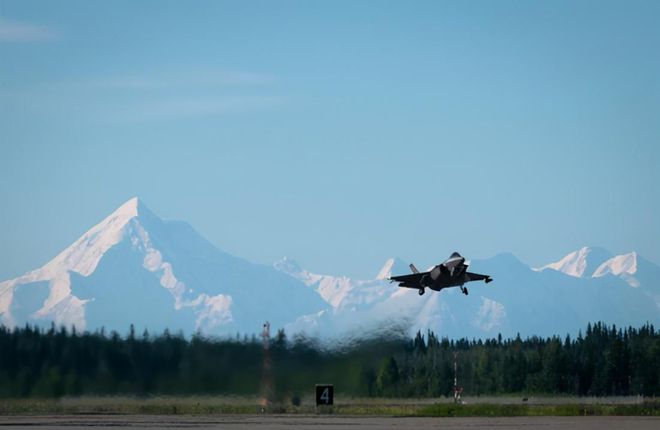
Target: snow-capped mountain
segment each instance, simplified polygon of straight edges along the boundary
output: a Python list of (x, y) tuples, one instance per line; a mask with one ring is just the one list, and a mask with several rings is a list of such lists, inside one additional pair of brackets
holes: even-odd
[(542, 271), (548, 269), (554, 270), (576, 277), (591, 276), (598, 267), (609, 259), (613, 257), (611, 253), (605, 249), (598, 247), (582, 247), (581, 249), (571, 252), (558, 261), (546, 265), (535, 270)]
[(321, 275), (311, 273), (301, 268), (296, 261), (286, 257), (272, 265), (278, 270), (300, 280), (312, 288), (336, 311), (347, 307), (354, 310), (372, 306), (398, 290), (393, 289), (387, 280), (393, 273), (402, 273), (409, 270), (406, 264), (398, 258), (391, 258), (387, 260), (374, 280), (354, 280), (344, 276)]
[[(430, 292), (419, 298), (417, 291), (399, 288), (385, 280), (393, 273), (409, 273), (408, 265), (398, 259), (389, 259), (375, 280), (356, 280), (328, 275), (316, 275), (305, 270), (292, 260), (286, 259), (275, 264), (276, 268), (298, 279), (304, 279), (306, 284), (318, 292), (332, 307), (332, 311), (302, 318), (287, 327), (292, 331), (302, 330), (325, 337), (358, 336), (370, 333), (379, 333), (385, 330), (411, 332), (430, 329), (442, 335), (453, 337), (478, 337), (502, 335), (547, 335), (573, 333), (590, 322), (603, 321), (619, 325), (638, 325), (647, 322), (660, 323), (660, 268), (641, 258), (635, 253), (615, 256), (603, 249), (583, 248), (541, 269), (532, 269), (510, 254), (504, 253), (485, 260), (471, 261), (471, 270), (492, 275), (495, 281), (490, 284), (475, 283), (467, 284), (470, 292), (469, 296), (463, 296), (458, 289), (446, 289), (439, 293)], [(633, 268), (644, 265), (644, 277)]]
[(159, 332), (165, 330), (214, 334), (257, 333), (266, 319), (276, 328), (285, 327), (288, 333), (302, 332), (328, 339), (352, 339), (386, 333), (406, 334), (430, 329), (444, 337), (491, 337), (501, 333), (506, 336), (574, 333), (589, 322), (602, 321), (619, 325), (660, 324), (660, 268), (634, 252), (617, 256), (601, 248), (583, 248), (538, 269), (532, 269), (511, 254), (500, 254), (488, 259), (471, 261), (470, 270), (491, 275), (495, 281), (487, 285), (479, 282), (467, 284), (470, 294), (466, 297), (456, 288), (418, 295), (417, 291), (398, 287), (387, 280), (394, 274), (409, 273), (408, 263), (396, 258), (388, 259), (370, 280), (357, 280), (342, 276), (316, 274), (304, 269), (292, 259), (284, 258), (271, 267), (254, 264), (221, 251), (203, 238), (185, 222), (161, 220), (135, 197), (124, 204), (45, 265), (20, 277), (0, 283), (0, 323), (9, 326), (26, 324), (75, 326), (79, 330), (104, 328), (125, 333), (129, 324)]
[(639, 287), (644, 285), (651, 290), (649, 294), (653, 295), (652, 291), (660, 285), (660, 268), (634, 252), (618, 255), (614, 255), (602, 248), (584, 247), (579, 250), (570, 253), (558, 261), (534, 270), (541, 271), (549, 269), (561, 272), (574, 277), (583, 278), (587, 277), (598, 278), (612, 276), (623, 280), (632, 287)]
[(183, 222), (162, 220), (155, 215), (137, 198), (133, 198), (91, 229), (47, 264), (18, 278), (0, 283), (0, 323), (10, 326), (29, 324), (75, 325), (78, 330), (104, 328), (125, 332), (129, 324), (158, 331), (166, 328), (191, 333), (198, 330), (209, 334), (257, 333), (263, 322), (268, 319), (275, 327), (282, 326), (302, 315), (319, 312), (329, 307), (322, 299), (302, 283), (268, 266), (255, 265), (221, 251), (204, 239), (189, 225)]
[(376, 277), (377, 280), (388, 280), (391, 276), (403, 273), (410, 272), (409, 265), (402, 260), (398, 258), (389, 258), (385, 263), (379, 271)]
[(604, 262), (596, 269), (592, 275), (594, 277), (598, 277), (610, 274), (619, 276), (624, 275), (634, 275), (637, 271), (637, 252), (632, 252), (630, 253), (613, 257)]

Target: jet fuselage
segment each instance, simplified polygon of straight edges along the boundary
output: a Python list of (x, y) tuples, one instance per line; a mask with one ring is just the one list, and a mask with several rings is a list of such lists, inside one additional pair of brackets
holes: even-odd
[(455, 251), (449, 258), (442, 263), (435, 266), (428, 272), (421, 273), (411, 264), (413, 274), (409, 275), (393, 276), (390, 280), (399, 282), (399, 286), (409, 288), (418, 288), (420, 295), (424, 293), (424, 288), (429, 288), (435, 291), (439, 291), (444, 288), (453, 287), (460, 287), (462, 292), (467, 295), (467, 290), (463, 285), (469, 281), (483, 280), (487, 283), (492, 282), (490, 276), (467, 272), (468, 265), (465, 262), (465, 258)]

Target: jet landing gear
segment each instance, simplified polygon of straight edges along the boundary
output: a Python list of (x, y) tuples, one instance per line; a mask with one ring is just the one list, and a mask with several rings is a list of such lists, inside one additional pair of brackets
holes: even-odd
[(461, 286), (460, 287), (460, 288), (463, 294), (467, 296), (468, 295), (468, 291), (467, 287)]
[(425, 290), (423, 286), (422, 289), (421, 287), (418, 291), (418, 293), (421, 297), (425, 292)]

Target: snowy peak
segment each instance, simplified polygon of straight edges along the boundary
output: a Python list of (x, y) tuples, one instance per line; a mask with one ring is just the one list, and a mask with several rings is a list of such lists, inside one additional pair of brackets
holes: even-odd
[(113, 222), (119, 224), (127, 224), (132, 218), (139, 218), (143, 220), (147, 219), (151, 220), (156, 219), (160, 220), (160, 218), (156, 215), (146, 206), (142, 200), (137, 197), (133, 197), (125, 202), (101, 222), (97, 225), (105, 225), (108, 223)]
[(398, 258), (389, 258), (384, 264), (378, 273), (376, 279), (380, 280), (384, 280), (389, 278), (393, 275), (400, 274), (405, 274), (410, 272), (409, 266), (402, 260)]
[(627, 254), (616, 256), (609, 259), (600, 265), (593, 274), (593, 277), (600, 277), (609, 274), (618, 276), (621, 275), (632, 275), (637, 272), (638, 256), (636, 252), (632, 252)]
[[(331, 278), (336, 279), (347, 278), (343, 276), (338, 277), (336, 276), (315, 274), (303, 269), (297, 261), (288, 257), (284, 257), (273, 264), (273, 267), (277, 270), (288, 275), (313, 283), (323, 278)], [(401, 259), (394, 257), (386, 260), (376, 276), (375, 280), (385, 280), (396, 274), (405, 274), (410, 272), (408, 265)]]
[(153, 213), (146, 207), (138, 197), (133, 197), (124, 203), (98, 224), (91, 229), (88, 233), (101, 230), (105, 230), (124, 227), (131, 219), (141, 216), (145, 216), (154, 217)]
[(343, 308), (349, 308), (354, 310), (384, 299), (398, 290), (383, 281), (392, 275), (390, 273), (407, 273), (409, 270), (404, 262), (397, 258), (391, 258), (386, 261), (379, 273), (377, 279), (363, 280), (352, 279), (346, 276), (323, 275), (312, 273), (302, 268), (293, 260), (286, 257), (273, 264), (274, 268), (301, 281), (318, 293), (320, 297), (336, 311)]
[(302, 268), (295, 260), (285, 257), (273, 264), (275, 269), (300, 281), (309, 287), (313, 288), (325, 302), (334, 308), (338, 308), (354, 286), (350, 278), (344, 277), (339, 277), (328, 275), (323, 275), (311, 273)]
[(274, 263), (273, 262), (273, 267), (283, 273), (290, 275), (295, 276), (303, 272), (304, 272), (298, 262), (290, 258), (285, 256), (280, 260)]
[(590, 249), (586, 247), (584, 247), (579, 250), (568, 254), (557, 262), (551, 263), (541, 268), (541, 270), (547, 269), (551, 269), (576, 277), (582, 277), (587, 265), (586, 259)]
[(120, 242), (125, 233), (125, 228), (131, 220), (137, 217), (142, 213), (153, 216), (149, 210), (142, 204), (138, 198), (134, 197), (123, 204), (106, 218), (92, 228), (38, 271), (30, 273), (38, 280), (48, 279), (67, 271), (75, 272), (88, 277), (95, 269), (102, 256), (113, 246)]
[(55, 322), (74, 325), (81, 329), (85, 328), (85, 313), (84, 308), (88, 300), (81, 300), (72, 293), (72, 276), (80, 275), (88, 278), (94, 273), (107, 252), (128, 237), (134, 245), (140, 244), (144, 248), (148, 248), (149, 235), (141, 224), (141, 219), (151, 225), (163, 222), (145, 207), (137, 197), (132, 197), (99, 223), (92, 227), (74, 242), (46, 264), (15, 279), (3, 282), (4, 287), (0, 293), (0, 321), (12, 326), (14, 324), (11, 309), (15, 289), (22, 285), (44, 282), (48, 283), (49, 293), (41, 308), (32, 315), (37, 318), (51, 317)]
[[(159, 330), (168, 328), (217, 334), (237, 331), (250, 332), (254, 322), (264, 317), (275, 324), (283, 325), (303, 315), (329, 309), (317, 293), (299, 282), (268, 267), (260, 266), (222, 252), (204, 239), (187, 224), (179, 221), (164, 221), (152, 212), (137, 198), (131, 198), (45, 265), (18, 278), (0, 282), (0, 323), (10, 327), (25, 324), (46, 324), (50, 321), (82, 330), (103, 327), (122, 330), (130, 323)], [(291, 260), (285, 260), (288, 270), (295, 271), (299, 266)]]
[(106, 218), (112, 218), (128, 220), (129, 219), (138, 216), (140, 207), (143, 206), (141, 202), (137, 197), (133, 197), (127, 201), (123, 204), (111, 214)]
[(558, 261), (534, 270), (540, 271), (550, 269), (558, 271), (573, 277), (584, 278), (588, 277), (597, 278), (607, 275), (619, 276), (625, 278), (629, 284), (636, 286), (638, 283), (631, 277), (638, 272), (639, 255), (635, 252), (615, 256), (605, 249), (599, 248), (594, 248), (584, 247), (579, 250), (570, 253)]
[(555, 270), (571, 276), (580, 278), (586, 276), (590, 276), (593, 270), (601, 265), (605, 261), (612, 257), (611, 253), (603, 248), (591, 247), (582, 247), (581, 249), (571, 252), (558, 261), (551, 263), (535, 270), (542, 271), (548, 269)]
[(309, 286), (316, 284), (324, 276), (313, 274), (302, 268), (296, 260), (284, 256), (282, 259), (272, 264), (274, 269), (298, 280)]

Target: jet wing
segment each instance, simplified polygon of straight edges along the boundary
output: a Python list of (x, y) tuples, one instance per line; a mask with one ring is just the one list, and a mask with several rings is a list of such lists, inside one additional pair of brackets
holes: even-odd
[(465, 275), (468, 277), (469, 281), (478, 281), (483, 280), (487, 283), (491, 282), (492, 278), (488, 275), (477, 274), (477, 273), (466, 272)]
[(423, 276), (428, 274), (430, 272), (424, 272), (422, 273), (415, 273), (406, 275), (394, 276), (390, 278), (390, 281), (398, 282), (400, 287), (403, 287), (419, 289), (420, 287), (420, 281)]

